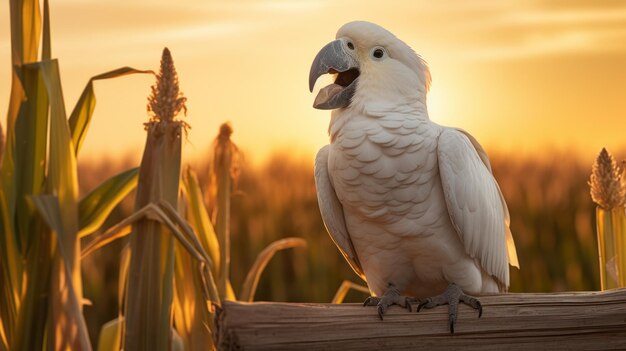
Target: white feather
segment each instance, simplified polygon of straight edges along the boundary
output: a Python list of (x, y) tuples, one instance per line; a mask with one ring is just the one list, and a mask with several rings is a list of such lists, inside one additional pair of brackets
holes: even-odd
[(316, 157), (315, 168), (315, 177), (318, 201), (325, 225), (333, 240), (353, 269), (358, 275), (365, 279), (358, 257), (354, 249), (350, 236), (346, 227), (342, 206), (337, 198), (327, 173), (328, 153), (329, 146), (324, 146), (318, 153)]

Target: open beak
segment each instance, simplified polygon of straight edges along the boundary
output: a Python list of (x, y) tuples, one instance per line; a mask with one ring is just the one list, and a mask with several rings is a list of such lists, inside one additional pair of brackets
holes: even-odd
[(316, 97), (313, 107), (317, 109), (334, 109), (346, 107), (349, 105), (356, 88), (356, 81), (360, 74), (358, 62), (347, 50), (345, 44), (340, 38), (324, 46), (316, 56), (311, 66), (309, 78), (309, 88), (312, 93), (316, 81), (320, 76), (328, 73), (337, 75), (334, 83), (322, 88)]

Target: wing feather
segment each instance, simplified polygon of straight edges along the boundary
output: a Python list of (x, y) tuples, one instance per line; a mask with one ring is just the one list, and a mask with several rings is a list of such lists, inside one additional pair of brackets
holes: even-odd
[(328, 160), (329, 146), (325, 145), (317, 154), (315, 164), (315, 180), (317, 192), (318, 202), (323, 221), (328, 232), (331, 238), (357, 275), (359, 275), (364, 281), (366, 279), (345, 223), (345, 219), (342, 205), (338, 199), (328, 173)]
[(446, 128), (439, 137), (438, 146), (439, 167), (444, 194), (450, 217), (453, 224), (464, 244), (467, 253), (472, 257), (478, 260), (485, 271), (496, 278), (505, 286), (509, 287), (509, 274), (508, 263), (517, 264), (517, 257), (508, 225), (508, 210), (496, 181), (491, 172), (491, 168), (486, 154), (475, 139), (465, 132), (453, 129)]
[[(519, 269), (520, 267), (515, 245), (511, 230), (510, 229), (510, 214), (505, 200), (498, 183), (494, 181), (497, 187), (501, 202), (503, 207), (505, 224), (508, 260), (509, 264)], [(454, 128), (465, 135), (469, 139), (482, 161), (492, 174), (493, 173), (487, 153), (476, 139), (466, 131), (460, 128)]]

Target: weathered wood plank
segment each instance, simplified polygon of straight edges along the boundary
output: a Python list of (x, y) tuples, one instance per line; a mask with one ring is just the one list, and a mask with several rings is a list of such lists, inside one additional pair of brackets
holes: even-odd
[(396, 306), (389, 309), (383, 322), (379, 319), (374, 307), (363, 307), (359, 304), (253, 303), (225, 302), (218, 316), (218, 347), (222, 350), (374, 350), (404, 349), (451, 350), (457, 349), (508, 350), (548, 349), (553, 350), (626, 350), (626, 289), (617, 289), (605, 292), (506, 294), (480, 297), (484, 308), (482, 319), (478, 317), (477, 312), (464, 305), (459, 307), (459, 313), (454, 335), (450, 334), (447, 322), (448, 314), (445, 306), (413, 313)]

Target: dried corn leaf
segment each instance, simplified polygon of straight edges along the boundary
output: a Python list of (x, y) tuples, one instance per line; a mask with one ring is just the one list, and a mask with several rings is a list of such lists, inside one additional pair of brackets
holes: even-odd
[(343, 302), (346, 296), (350, 289), (352, 289), (369, 294), (370, 293), (368, 288), (362, 285), (354, 283), (348, 280), (344, 280), (338, 289), (336, 293), (331, 302), (331, 303), (335, 304), (339, 304)]
[(220, 258), (219, 245), (215, 231), (211, 222), (207, 211), (204, 205), (202, 193), (196, 174), (189, 166), (184, 173), (183, 178), (188, 201), (188, 217), (191, 224), (198, 236), (203, 249), (208, 253), (212, 263), (212, 271), (214, 275), (218, 275), (220, 264)]
[(174, 322), (184, 344), (184, 349), (189, 351), (200, 350), (206, 350), (208, 345), (211, 345), (213, 339), (211, 332), (211, 328), (213, 324), (213, 316), (209, 311), (203, 291), (203, 281), (197, 265), (189, 254), (178, 242), (175, 249), (176, 256), (175, 269), (175, 291), (173, 307), (174, 313)]
[(304, 239), (291, 237), (292, 238), (285, 238), (274, 242), (267, 246), (257, 257), (252, 267), (248, 273), (242, 287), (240, 301), (251, 302), (253, 301), (257, 286), (261, 275), (268, 263), (274, 255), (278, 251), (296, 247), (302, 247), (306, 246), (306, 242)]

